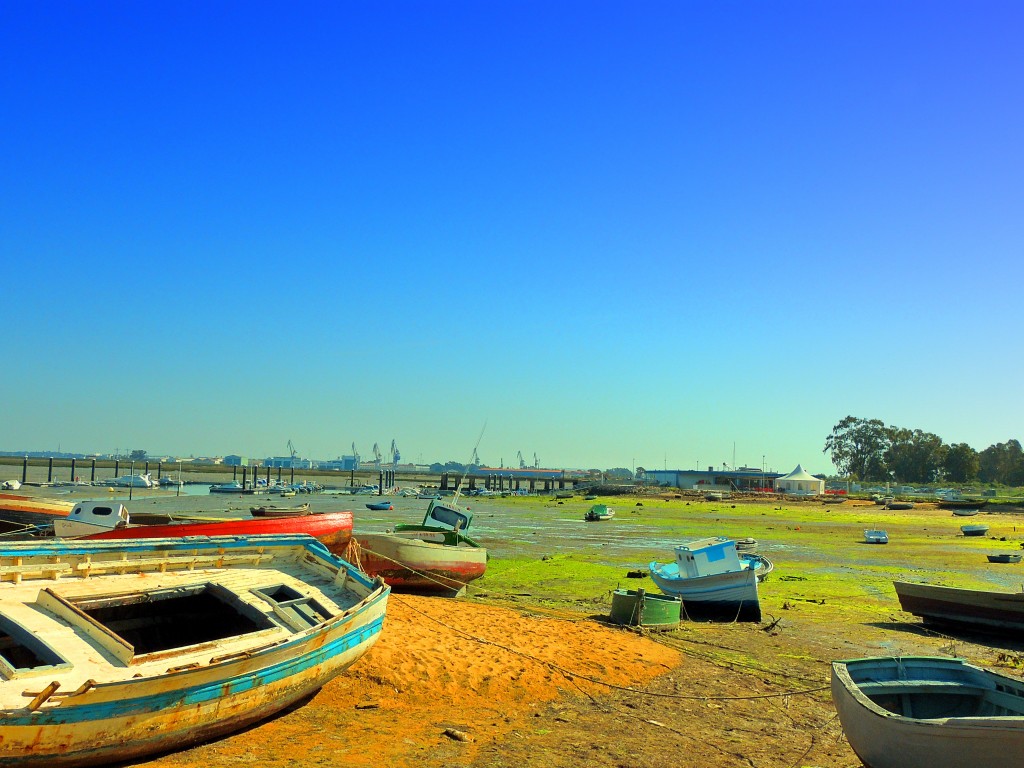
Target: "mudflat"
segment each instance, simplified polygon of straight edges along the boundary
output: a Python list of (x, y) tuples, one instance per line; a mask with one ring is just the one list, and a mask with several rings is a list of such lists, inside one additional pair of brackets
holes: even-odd
[[(540, 498), (468, 499), (476, 514), (473, 534), (492, 554), (487, 573), (459, 600), (394, 594), (380, 641), (362, 660), (303, 705), (235, 736), (141, 763), (148, 766), (222, 768), (241, 765), (288, 766), (567, 767), (581, 765), (651, 768), (666, 766), (857, 766), (859, 761), (844, 738), (827, 690), (831, 660), (875, 655), (950, 654), (1011, 674), (1021, 674), (1024, 646), (1002, 637), (939, 635), (899, 609), (892, 579), (1014, 590), (1024, 581), (1021, 565), (987, 563), (988, 553), (1022, 550), (1024, 514), (982, 514), (989, 536), (963, 538), (960, 518), (923, 503), (910, 510), (887, 510), (865, 501), (826, 505), (817, 500), (735, 499), (713, 502), (675, 494), (600, 499), (617, 510), (614, 520), (588, 523), (582, 519), (593, 500)], [(775, 571), (761, 586), (762, 624), (684, 622), (675, 631), (652, 633), (614, 627), (604, 622), (615, 587), (654, 589), (649, 580), (626, 577), (652, 560), (669, 560), (675, 543), (712, 534), (756, 538), (759, 552), (775, 562)], [(313, 507), (356, 508), (356, 534), (421, 517), (425, 501), (396, 499), (395, 510), (376, 517), (364, 514), (356, 499), (311, 497)], [(887, 529), (890, 544), (863, 544), (863, 529)], [(162, 507), (167, 502), (146, 497), (138, 507)], [(202, 503), (248, 505), (252, 498)]]

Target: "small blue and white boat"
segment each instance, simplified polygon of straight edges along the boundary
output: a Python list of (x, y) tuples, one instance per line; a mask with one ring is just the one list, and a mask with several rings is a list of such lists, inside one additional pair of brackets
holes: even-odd
[(757, 586), (773, 568), (771, 561), (760, 555), (752, 553), (738, 553), (735, 540), (724, 537), (712, 537), (685, 543), (675, 547), (676, 562), (661, 564), (652, 561), (648, 567), (653, 580), (663, 592), (681, 596), (685, 610), (690, 614), (698, 613), (717, 614), (742, 620), (760, 621), (761, 617)]

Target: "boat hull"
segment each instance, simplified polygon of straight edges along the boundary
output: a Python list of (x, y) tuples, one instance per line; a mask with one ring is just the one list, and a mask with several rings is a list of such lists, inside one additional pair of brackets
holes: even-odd
[(671, 571), (674, 564), (662, 565), (651, 563), (649, 569), (653, 581), (666, 594), (678, 595), (682, 598), (684, 611), (691, 617), (710, 616), (752, 621), (761, 621), (761, 616), (757, 587), (758, 577), (756, 570), (747, 568), (737, 571), (693, 578), (673, 578)]
[(1024, 593), (1005, 593), (902, 582), (894, 582), (894, 586), (903, 611), (922, 617), (925, 621), (956, 625), (976, 630), (1001, 631), (1018, 635), (1024, 633)]
[(185, 537), (192, 536), (254, 535), (259, 534), (306, 534), (312, 536), (325, 545), (332, 554), (342, 555), (351, 540), (354, 516), (350, 510), (330, 513), (305, 515), (298, 517), (271, 517), (247, 519), (228, 519), (205, 522), (186, 522), (161, 525), (140, 525), (114, 529), (81, 537), (85, 540), (96, 540)]
[(480, 547), (447, 545), (442, 543), (443, 533), (417, 532), (382, 534), (361, 534), (357, 536), (360, 547), (360, 565), (368, 575), (381, 577), (388, 585), (398, 589), (421, 592), (446, 593), (460, 590), (468, 583), (484, 575), (487, 563), (487, 549)]
[[(885, 658), (833, 662), (831, 686), (833, 700), (848, 741), (863, 763), (870, 768), (962, 768), (966, 766), (992, 766), (1006, 764), (1024, 751), (1024, 718), (1001, 707), (1002, 703), (1024, 702), (1024, 685), (1019, 681), (980, 669), (951, 658)], [(911, 697), (916, 697), (917, 704), (935, 710), (919, 717), (904, 716), (901, 712), (912, 711)], [(966, 716), (940, 715), (940, 708), (952, 713), (963, 712)], [(984, 700), (978, 707), (968, 702), (974, 696)], [(872, 688), (883, 693), (873, 693), (874, 700), (863, 691)], [(994, 691), (995, 685), (1004, 686), (1005, 694)], [(862, 682), (869, 674), (871, 683)]]
[[(146, 673), (129, 677), (122, 672), (113, 679), (88, 682), (77, 690), (74, 664), (53, 667), (44, 674), (8, 681), (8, 685), (39, 691), (50, 681), (64, 682), (67, 689), (41, 701), (34, 711), (28, 699), (17, 707), (0, 709), (0, 764), (20, 768), (76, 768), (129, 761), (198, 744), (252, 725), (306, 698), (358, 660), (379, 638), (390, 590), (380, 582), (373, 584), (305, 537), (225, 537), (191, 541), (164, 539), (152, 543), (124, 542), (124, 557), (139, 557), (135, 560), (112, 560), (103, 554), (119, 550), (101, 549), (103, 542), (54, 542), (34, 552), (26, 544), (25, 556), (67, 557), (74, 559), (95, 551), (94, 568), (111, 570), (110, 562), (139, 564), (137, 578), (159, 587), (162, 579), (174, 577), (159, 564), (183, 573), (174, 555), (228, 561), (244, 556), (276, 558), (274, 547), (282, 543), (306, 548), (302, 561), (316, 578), (337, 587), (328, 599), (348, 599), (333, 615), (291, 635), (213, 657), (198, 644), (199, 660), (175, 668), (172, 652), (151, 654), (158, 663), (161, 656), (168, 667), (135, 657)], [(7, 562), (22, 563), (14, 548), (0, 552)], [(223, 574), (223, 566), (195, 574)]]

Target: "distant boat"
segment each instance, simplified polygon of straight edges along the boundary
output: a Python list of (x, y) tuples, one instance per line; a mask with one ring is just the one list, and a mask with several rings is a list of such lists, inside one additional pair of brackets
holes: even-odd
[(463, 532), (470, 527), (473, 517), (469, 509), (458, 505), (454, 501), (430, 500), (422, 524), (398, 524), (389, 532), (358, 535), (360, 565), (366, 573), (380, 577), (393, 588), (421, 592), (450, 593), (459, 591), (468, 583), (484, 575), (488, 558), (487, 550)]
[(102, 481), (105, 484), (114, 487), (149, 488), (156, 487), (159, 481), (154, 481), (149, 473), (143, 473), (141, 474), (131, 474), (109, 479)]
[(887, 508), (891, 510), (908, 510), (913, 509), (915, 505), (914, 502), (904, 501), (891, 501), (886, 504)]
[(976, 500), (961, 498), (942, 498), (936, 502), (938, 507), (942, 509), (949, 509), (954, 510), (958, 509), (975, 510), (979, 510), (987, 504), (987, 500)]
[(609, 520), (615, 516), (614, 510), (606, 505), (602, 504), (595, 504), (584, 514), (584, 521), (598, 521)]
[(231, 494), (236, 493), (241, 494), (247, 492), (247, 489), (241, 484), (237, 482), (228, 482), (230, 483), (214, 484), (209, 487), (209, 493), (220, 493)]
[(874, 768), (949, 768), (1007, 766), (1017, 764), (1024, 751), (1024, 682), (947, 657), (882, 657), (839, 661), (832, 663), (831, 695), (850, 746), (865, 765)]
[(0, 568), (4, 575), (0, 612), (4, 619), (4, 673), (0, 681), (2, 763), (6, 766), (65, 768), (140, 761), (150, 755), (188, 747), (246, 728), (308, 698), (360, 658), (379, 638), (390, 590), (382, 582), (371, 580), (306, 536), (223, 537), (121, 541), (59, 541), (4, 544), (0, 549)]
[(954, 508), (952, 512), (952, 516), (974, 516), (979, 514), (980, 510), (979, 508)]
[(1022, 559), (1022, 553), (1002, 553), (1000, 554), (991, 554), (987, 555), (988, 561), (994, 563), (1019, 563)]
[(1016, 636), (1024, 634), (1024, 592), (1005, 592), (969, 589), (895, 581), (894, 585), (902, 610), (920, 617), (927, 623), (935, 623), (955, 625), (975, 631), (1008, 632)]
[(973, 524), (969, 525), (962, 525), (960, 528), (965, 537), (984, 536), (989, 530), (989, 526), (984, 524)]
[(889, 540), (886, 530), (876, 529), (869, 529), (864, 531), (864, 538), (866, 543), (873, 544), (887, 544)]
[(723, 501), (723, 494), (720, 492), (714, 491), (704, 492), (704, 499), (707, 501)]
[(750, 553), (737, 553), (736, 541), (723, 537), (714, 537), (689, 542), (675, 547), (676, 561), (664, 564), (650, 562), (649, 571), (655, 583), (663, 592), (681, 596), (686, 612), (704, 612), (759, 622), (761, 617), (757, 586), (773, 569), (773, 564), (765, 557)]
[(367, 509), (378, 511), (386, 511), (394, 509), (393, 504), (390, 500), (388, 501), (383, 501), (364, 504)]
[(250, 513), (255, 517), (292, 517), (310, 515), (310, 505), (306, 503), (301, 505), (293, 507), (274, 506), (268, 505), (250, 507)]

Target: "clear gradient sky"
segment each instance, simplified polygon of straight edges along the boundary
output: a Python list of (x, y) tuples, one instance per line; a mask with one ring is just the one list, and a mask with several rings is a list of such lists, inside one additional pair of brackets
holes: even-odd
[(485, 422), (479, 453), (484, 463), (514, 465), (517, 451), (544, 466), (678, 468), (733, 463), (789, 470), (832, 471), (822, 446), (833, 425), (848, 414), (932, 432), (977, 448), (1024, 435), (1024, 265), (1024, 4), (1017, 2), (555, 2), (57, 2), (10, 0), (0, 5), (0, 245), (2, 253), (0, 449), (91, 452), (143, 448), (152, 454), (284, 456), (289, 438), (306, 458), (329, 458), (396, 439), (406, 461), (467, 460)]

